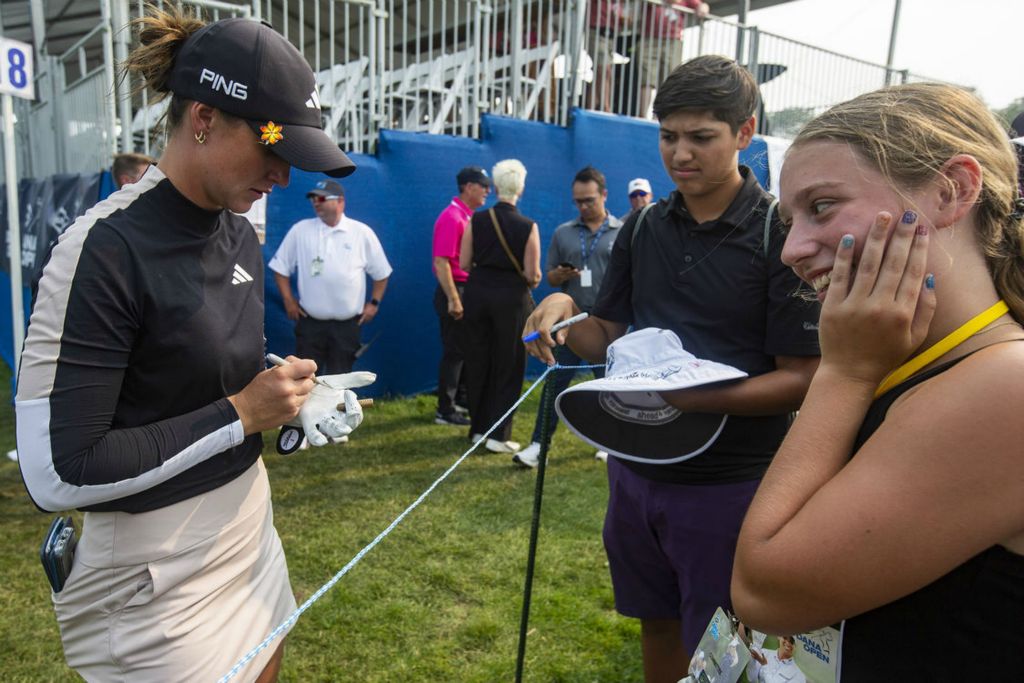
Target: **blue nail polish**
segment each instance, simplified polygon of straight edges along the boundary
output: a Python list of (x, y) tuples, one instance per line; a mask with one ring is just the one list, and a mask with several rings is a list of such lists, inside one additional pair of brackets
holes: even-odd
[(841, 242), (841, 246), (845, 248), (849, 248), (853, 246), (854, 242), (854, 237), (849, 234), (842, 236)]
[(904, 224), (912, 224), (917, 222), (918, 218), (917, 214), (913, 211), (907, 209), (902, 216), (901, 221)]
[(927, 290), (933, 290), (935, 286), (935, 279), (933, 274), (928, 274), (925, 279), (925, 286)]

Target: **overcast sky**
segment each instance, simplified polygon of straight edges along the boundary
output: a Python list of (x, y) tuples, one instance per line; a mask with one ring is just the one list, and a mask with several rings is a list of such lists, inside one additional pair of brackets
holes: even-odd
[[(1024, 0), (902, 0), (894, 67), (926, 76), (977, 88), (979, 94), (992, 108), (999, 108), (1024, 95), (1024, 58), (1021, 51)], [(895, 0), (794, 0), (783, 5), (751, 12), (748, 22), (764, 30), (882, 64), (886, 61)]]

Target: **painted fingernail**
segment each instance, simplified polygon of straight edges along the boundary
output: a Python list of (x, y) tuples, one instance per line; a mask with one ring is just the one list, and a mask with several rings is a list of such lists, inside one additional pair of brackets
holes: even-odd
[(854, 238), (852, 234), (847, 234), (842, 237), (841, 242), (841, 246), (844, 248), (849, 248), (853, 246), (854, 242)]
[(927, 290), (933, 290), (935, 286), (935, 279), (933, 274), (928, 274), (925, 279), (925, 286)]
[(916, 233), (919, 236), (926, 236), (928, 233), (928, 227), (923, 224), (917, 226)]
[(903, 214), (901, 220), (902, 224), (913, 224), (918, 220), (918, 216), (915, 212), (910, 210), (906, 210)]

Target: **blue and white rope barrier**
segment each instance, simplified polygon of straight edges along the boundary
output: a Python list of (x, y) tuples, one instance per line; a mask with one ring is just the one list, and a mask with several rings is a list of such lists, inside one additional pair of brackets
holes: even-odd
[(556, 364), (545, 369), (542, 374), (503, 415), (410, 505), (376, 537), (362, 549), (339, 571), (278, 626), (258, 645), (241, 658), (217, 683), (225, 683), (235, 676), (262, 651), (296, 623), (300, 615), (316, 602), (388, 535), (416, 508), (482, 443), (490, 436), (501, 423), (519, 407), (523, 402), (547, 377), (553, 370), (585, 369), (596, 367), (591, 365), (563, 366)]

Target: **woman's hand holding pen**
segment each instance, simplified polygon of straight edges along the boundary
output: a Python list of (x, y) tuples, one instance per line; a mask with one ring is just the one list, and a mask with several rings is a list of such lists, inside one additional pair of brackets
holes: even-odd
[(316, 371), (316, 363), (311, 360), (287, 356), (288, 364), (262, 371), (239, 393), (228, 397), (242, 421), (243, 431), (247, 435), (278, 427), (295, 418), (308, 397), (314, 385), (313, 377)]

